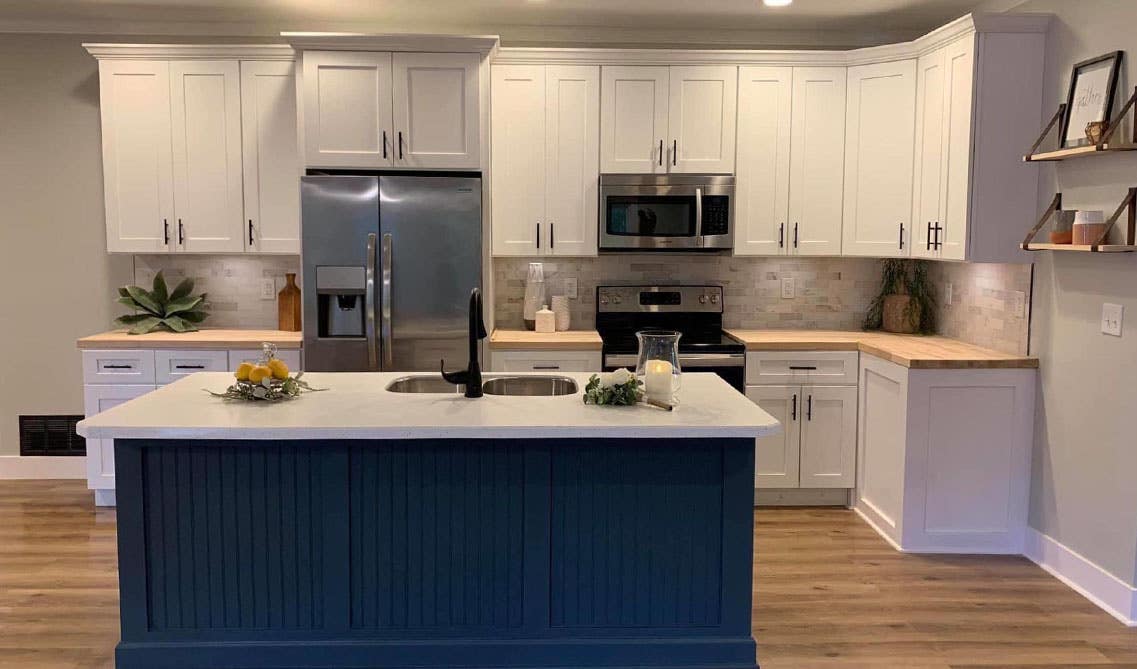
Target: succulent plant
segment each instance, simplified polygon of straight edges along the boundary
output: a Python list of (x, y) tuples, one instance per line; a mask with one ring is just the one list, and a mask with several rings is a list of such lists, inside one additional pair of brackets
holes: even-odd
[(116, 318), (116, 324), (129, 327), (129, 334), (144, 334), (162, 328), (175, 332), (197, 331), (196, 325), (204, 321), (207, 316), (206, 294), (191, 296), (195, 281), (191, 278), (186, 278), (177, 285), (171, 293), (168, 288), (162, 272), (158, 272), (154, 278), (152, 290), (148, 291), (138, 286), (128, 286), (120, 288), (118, 302), (138, 312)]

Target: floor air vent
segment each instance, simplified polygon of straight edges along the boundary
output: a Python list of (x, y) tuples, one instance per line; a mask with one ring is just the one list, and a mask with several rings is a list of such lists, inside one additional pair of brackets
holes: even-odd
[(86, 454), (85, 439), (77, 434), (76, 425), (84, 416), (58, 415), (56, 416), (19, 416), (20, 448), (20, 456), (81, 456)]

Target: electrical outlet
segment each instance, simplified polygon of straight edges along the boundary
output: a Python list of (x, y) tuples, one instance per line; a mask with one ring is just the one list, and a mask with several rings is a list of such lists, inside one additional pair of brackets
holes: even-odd
[(262, 300), (270, 300), (275, 299), (276, 295), (275, 281), (271, 278), (263, 278), (261, 281), (260, 296)]
[(793, 299), (795, 296), (795, 281), (793, 277), (783, 277), (781, 280), (781, 297), (784, 299)]
[(578, 296), (578, 282), (576, 278), (564, 278), (564, 295), (570, 299), (576, 299)]
[(951, 306), (953, 301), (953, 284), (949, 282), (945, 284), (944, 295), (944, 302), (945, 306)]
[(1026, 294), (1022, 291), (1012, 291), (1012, 298), (1011, 311), (1016, 317), (1023, 318), (1026, 316)]
[(1122, 336), (1123, 310), (1123, 306), (1118, 304), (1104, 303), (1102, 309), (1101, 332), (1105, 334), (1119, 337)]

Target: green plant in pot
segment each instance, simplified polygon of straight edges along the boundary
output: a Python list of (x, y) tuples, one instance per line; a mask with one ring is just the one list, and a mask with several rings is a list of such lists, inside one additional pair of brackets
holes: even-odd
[(193, 297), (194, 280), (187, 277), (170, 292), (161, 271), (154, 278), (152, 290), (148, 291), (138, 286), (128, 286), (120, 288), (118, 302), (133, 309), (137, 312), (116, 318), (116, 324), (129, 328), (129, 334), (143, 334), (161, 329), (176, 332), (197, 331), (197, 325), (203, 322), (209, 314), (205, 293)]
[(871, 304), (862, 327), (867, 330), (878, 330), (906, 334), (934, 334), (936, 330), (936, 303), (934, 287), (928, 276), (927, 261), (902, 259), (884, 259), (882, 263), (882, 278), (880, 291)]

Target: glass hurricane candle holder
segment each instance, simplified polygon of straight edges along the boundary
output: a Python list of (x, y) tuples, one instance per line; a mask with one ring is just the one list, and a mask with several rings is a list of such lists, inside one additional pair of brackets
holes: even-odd
[(681, 384), (681, 368), (679, 362), (678, 342), (682, 335), (678, 332), (663, 330), (645, 330), (636, 333), (639, 345), (636, 373), (637, 379), (643, 383), (645, 399), (674, 404), (676, 400), (676, 394)]

